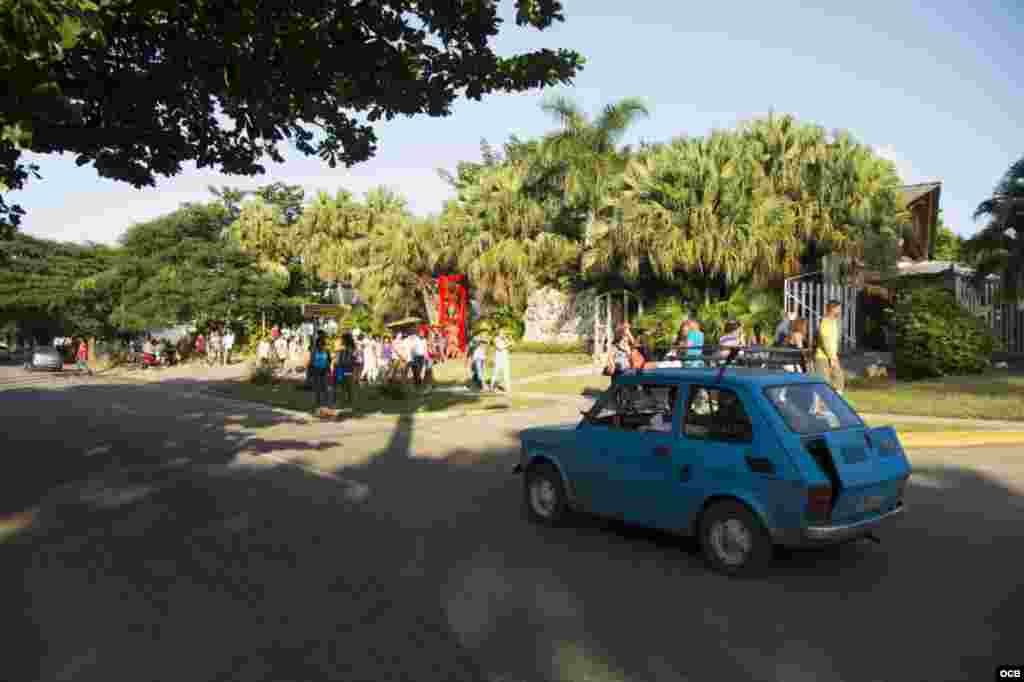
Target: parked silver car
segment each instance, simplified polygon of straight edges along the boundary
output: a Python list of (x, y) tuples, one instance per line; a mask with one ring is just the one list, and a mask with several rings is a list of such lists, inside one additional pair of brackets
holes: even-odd
[(31, 352), (30, 358), (25, 365), (25, 370), (38, 370), (42, 369), (54, 371), (59, 371), (63, 369), (64, 361), (61, 353), (59, 349), (51, 347), (38, 347)]

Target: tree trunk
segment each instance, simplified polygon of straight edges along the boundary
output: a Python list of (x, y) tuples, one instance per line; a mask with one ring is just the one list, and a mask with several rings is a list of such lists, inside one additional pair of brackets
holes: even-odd
[(422, 288), (420, 292), (427, 322), (432, 326), (438, 324), (438, 309), (440, 298), (439, 293), (435, 290), (426, 288)]

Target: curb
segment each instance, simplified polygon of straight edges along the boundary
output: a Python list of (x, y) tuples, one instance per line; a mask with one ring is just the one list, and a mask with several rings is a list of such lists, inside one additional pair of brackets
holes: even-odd
[(992, 446), (1003, 445), (1024, 445), (1024, 431), (1015, 432), (1001, 431), (951, 431), (949, 432), (930, 432), (910, 433), (899, 436), (900, 443), (906, 448), (955, 448)]

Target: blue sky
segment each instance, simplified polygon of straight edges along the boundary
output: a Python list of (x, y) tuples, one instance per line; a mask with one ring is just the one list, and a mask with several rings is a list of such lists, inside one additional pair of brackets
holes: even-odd
[[(588, 61), (572, 89), (564, 89), (591, 112), (626, 95), (644, 97), (653, 114), (635, 127), (624, 142), (667, 140), (680, 134), (697, 135), (773, 110), (836, 129), (847, 129), (896, 164), (905, 183), (942, 180), (945, 223), (965, 235), (978, 229), (970, 214), (1012, 162), (1024, 153), (1024, 51), (1015, 50), (1024, 13), (1018, 1), (928, 4), (899, 0), (832, 3), (828, 10), (789, 0), (760, 3), (692, 3), (675, 0), (564, 0), (567, 21), (543, 32), (515, 27), (512, 2), (502, 0), (503, 15), (509, 18), (496, 46), (502, 54), (544, 47), (577, 49)], [(181, 202), (209, 200), (208, 184), (252, 187), (278, 180), (332, 192), (343, 187), (359, 195), (380, 183), (402, 192), (418, 214), (437, 212), (451, 193), (434, 169), (453, 169), (458, 160), (478, 160), (481, 137), (497, 145), (514, 133), (524, 137), (539, 136), (556, 125), (539, 110), (543, 91), (491, 97), (480, 102), (460, 101), (449, 118), (398, 119), (379, 125), (377, 157), (351, 169), (333, 168), (288, 149), (284, 165), (267, 162), (268, 174), (258, 178), (232, 177), (187, 166), (182, 174), (142, 190), (98, 177), (91, 166), (77, 167), (70, 156), (37, 157), (44, 178), (7, 197), (30, 211), (21, 228), (28, 234), (71, 241), (112, 241), (130, 225), (174, 210)]]

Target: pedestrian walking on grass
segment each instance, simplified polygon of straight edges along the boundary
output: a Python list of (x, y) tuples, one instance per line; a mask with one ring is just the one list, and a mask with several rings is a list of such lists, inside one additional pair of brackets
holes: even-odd
[(319, 415), (328, 402), (327, 385), (328, 372), (331, 366), (330, 357), (325, 348), (324, 338), (318, 338), (314, 350), (310, 355), (308, 371), (314, 395), (314, 413)]

